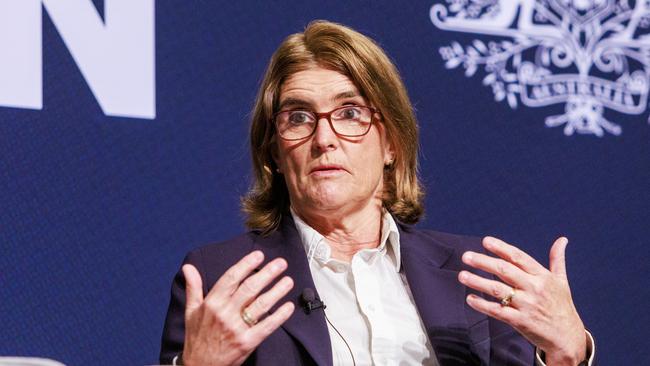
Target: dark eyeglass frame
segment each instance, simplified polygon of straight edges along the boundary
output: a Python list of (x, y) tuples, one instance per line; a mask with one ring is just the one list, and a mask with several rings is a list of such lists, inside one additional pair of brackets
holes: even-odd
[[(360, 105), (344, 105), (327, 112), (320, 113), (304, 109), (288, 109), (279, 111), (272, 116), (272, 122), (274, 124), (279, 137), (287, 141), (296, 141), (306, 139), (314, 135), (320, 119), (325, 118), (328, 122), (333, 132), (338, 136), (354, 138), (355, 137), (361, 137), (368, 134), (373, 124), (377, 121), (376, 114), (380, 114), (379, 110), (370, 106)], [(337, 131), (331, 119), (331, 115), (335, 112), (349, 107), (358, 107), (368, 109), (371, 113), (371, 118), (366, 131), (362, 134), (349, 135), (340, 133)], [(286, 138), (281, 135), (277, 123), (277, 118), (279, 114), (296, 111), (301, 111), (312, 114), (315, 118), (314, 126), (311, 133), (303, 137), (297, 138)]]

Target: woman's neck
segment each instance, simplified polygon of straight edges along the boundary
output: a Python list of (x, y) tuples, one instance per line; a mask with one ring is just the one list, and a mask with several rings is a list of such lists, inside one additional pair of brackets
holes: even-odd
[(325, 237), (325, 239), (331, 248), (331, 256), (336, 259), (349, 262), (356, 253), (361, 250), (375, 248), (379, 246), (381, 236), (382, 216), (382, 212), (381, 203), (369, 205), (358, 211), (346, 213), (340, 212), (333, 212), (325, 213), (321, 210), (313, 213), (308, 210), (298, 210), (294, 207), (294, 212), (308, 225)]

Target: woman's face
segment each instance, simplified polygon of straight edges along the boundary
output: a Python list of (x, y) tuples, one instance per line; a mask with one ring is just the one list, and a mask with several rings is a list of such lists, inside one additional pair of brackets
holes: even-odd
[[(280, 171), (284, 175), (293, 208), (300, 214), (339, 214), (343, 215), (366, 209), (373, 205), (381, 206), (381, 198), (384, 165), (393, 160), (393, 154), (386, 137), (382, 123), (374, 123), (366, 135), (359, 137), (342, 137), (335, 134), (327, 120), (323, 118), (317, 122), (315, 133), (307, 138), (296, 141), (287, 141), (277, 136), (277, 150), (274, 155), (274, 159)], [(293, 74), (283, 84), (280, 91), (279, 110), (302, 109), (320, 113), (327, 112), (344, 105), (368, 105), (352, 81), (347, 77), (335, 71), (313, 66), (312, 68)]]

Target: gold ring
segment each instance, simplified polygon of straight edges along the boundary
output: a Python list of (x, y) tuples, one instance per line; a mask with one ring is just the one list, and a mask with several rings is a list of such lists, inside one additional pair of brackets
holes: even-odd
[(250, 327), (254, 326), (258, 321), (251, 316), (249, 312), (245, 309), (243, 309), (241, 313), (241, 317), (244, 322)]
[(514, 288), (512, 288), (509, 294), (503, 298), (501, 300), (501, 306), (505, 307), (510, 306), (511, 303), (516, 293)]

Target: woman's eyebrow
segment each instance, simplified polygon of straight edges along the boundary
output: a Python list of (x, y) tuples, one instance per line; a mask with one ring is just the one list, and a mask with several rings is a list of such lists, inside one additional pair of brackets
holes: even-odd
[[(288, 97), (280, 102), (279, 110), (283, 110), (287, 108), (298, 107), (302, 107), (311, 108), (313, 104), (303, 99), (292, 97)], [(359, 97), (363, 97), (359, 93), (353, 90), (348, 90), (350, 91), (345, 91), (337, 94), (331, 99), (334, 101), (338, 101), (343, 99), (347, 99)]]
[(312, 104), (304, 100), (297, 98), (289, 97), (283, 100), (282, 100), (279, 106), (279, 110), (282, 110), (288, 107), (310, 107), (311, 105)]
[(358, 92), (351, 90), (349, 91), (342, 92), (334, 96), (333, 100), (347, 99), (350, 98), (359, 97), (361, 96)]

